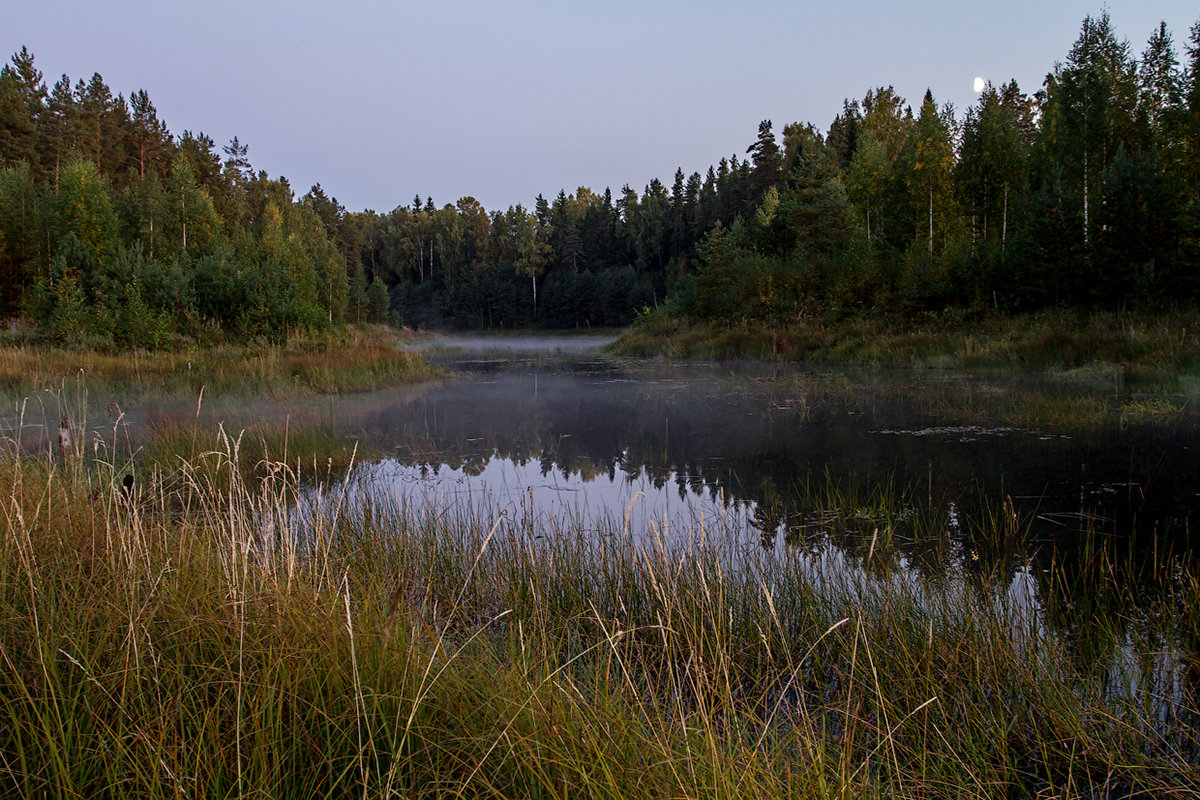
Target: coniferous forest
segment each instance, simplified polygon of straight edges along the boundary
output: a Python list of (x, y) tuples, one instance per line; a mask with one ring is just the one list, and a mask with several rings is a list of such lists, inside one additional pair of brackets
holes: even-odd
[(849, 100), (825, 131), (809, 123), (761, 124), (749, 147), (700, 172), (635, 189), (559, 191), (555, 197), (491, 212), (470, 196), (444, 206), (419, 196), (387, 213), (349, 212), (317, 184), (298, 199), (286, 180), (252, 170), (247, 146), (235, 139), (220, 148), (205, 133), (171, 133), (144, 91), (115, 96), (99, 75), (73, 83), (66, 74), (50, 88), (24, 48), (0, 72), (0, 314), (21, 318), (44, 339), (63, 344), (162, 348), (181, 340), (277, 338), (351, 321), (395, 320), (417, 326), (468, 328), (623, 326), (651, 308), (691, 319), (787, 322), (809, 316), (904, 315), (953, 308), (1017, 313), (1047, 308), (1121, 311), (1194, 304), (1200, 294), (1200, 20), (1179, 46), (1164, 23), (1138, 52), (1102, 15), (1085, 19), (1075, 44), (1032, 95), (1013, 82), (987, 87), (965, 112), (940, 104), (929, 92), (915, 105), (885, 86)]

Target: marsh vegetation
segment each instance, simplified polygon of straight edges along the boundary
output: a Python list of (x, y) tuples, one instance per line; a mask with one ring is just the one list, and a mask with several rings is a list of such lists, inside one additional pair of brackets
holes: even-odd
[[(1107, 377), (1003, 380), (955, 373), (644, 364), (578, 354), (552, 356), (491, 349), (439, 357), (451, 380), (350, 396), (280, 401), (280, 408), (196, 405), (150, 424), (138, 409), (72, 436), (85, 444), (66, 462), (32, 429), (6, 428), (0, 484), (5, 520), (0, 548), (0, 782), (19, 796), (369, 796), (804, 797), (1191, 796), (1200, 775), (1200, 573), (1190, 551), (1195, 417), (1187, 390), (1132, 391)], [(607, 482), (627, 492), (603, 508), (583, 503)], [(82, 401), (68, 390), (53, 397), (68, 411)]]

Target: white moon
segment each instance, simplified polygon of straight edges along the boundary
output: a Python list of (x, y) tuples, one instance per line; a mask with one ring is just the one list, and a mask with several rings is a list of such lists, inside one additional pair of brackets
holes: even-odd
[(985, 80), (981, 77), (975, 77), (973, 85), (974, 91), (977, 93), (982, 92), (985, 86)]

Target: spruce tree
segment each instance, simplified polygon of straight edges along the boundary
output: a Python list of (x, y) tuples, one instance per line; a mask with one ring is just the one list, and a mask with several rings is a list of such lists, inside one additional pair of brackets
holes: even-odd
[(1138, 64), (1139, 98), (1139, 111), (1149, 126), (1156, 148), (1164, 144), (1165, 130), (1170, 117), (1179, 107), (1182, 101), (1182, 84), (1178, 61), (1175, 55), (1172, 40), (1164, 21), (1150, 38)]
[(773, 133), (771, 120), (763, 120), (759, 125), (756, 141), (746, 151), (753, 166), (747, 201), (750, 209), (756, 206), (768, 188), (778, 184), (782, 170), (783, 161), (781, 152)]
[(22, 162), (28, 163), (36, 176), (41, 174), (38, 146), (39, 125), (45, 111), (46, 90), (41, 74), (34, 66), (33, 58), (25, 47), (11, 58), (11, 63), (0, 69), (0, 166), (14, 166)]

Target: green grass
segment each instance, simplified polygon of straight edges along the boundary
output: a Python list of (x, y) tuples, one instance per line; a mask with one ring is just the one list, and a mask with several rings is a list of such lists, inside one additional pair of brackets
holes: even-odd
[[(1194, 694), (1179, 705), (1156, 702), (1152, 671), (1128, 669), (1129, 694), (1112, 691), (1111, 663), (1153, 664), (1168, 642), (1192, 642), (1179, 656), (1186, 674), (1195, 675), (1200, 585), (1188, 569), (1157, 571), (1165, 586), (1153, 600), (1114, 585), (1122, 615), (1084, 617), (1070, 600), (1075, 585), (1113, 572), (1102, 546), (1077, 570), (1058, 564), (1038, 582), (1038, 600), (1068, 622), (1044, 627), (1002, 584), (949, 572), (924, 578), (841, 551), (741, 550), (715, 538), (665, 541), (614, 522), (599, 533), (404, 506), (393, 496), (374, 496), (358, 503), (314, 502), (285, 464), (248, 482), (239, 468), (237, 437), (215, 436), (171, 476), (146, 474), (130, 498), (119, 488), (123, 469), (98, 455), (55, 464), (9, 453), (0, 464), (0, 794), (25, 797), (799, 797), (1093, 797), (1107, 792), (1183, 798), (1196, 785), (1200, 755)], [(878, 525), (924, 512), (909, 496), (887, 488), (860, 496), (817, 485), (808, 491), (814, 502), (847, 523)], [(998, 541), (1014, 534), (1012, 516), (1002, 508), (975, 521), (978, 539)], [(1080, 658), (1079, 641), (1086, 627), (1089, 658)], [(943, 523), (907, 521), (918, 532)]]
[(421, 356), (398, 349), (406, 339), (395, 334), (349, 329), (344, 336), (331, 340), (298, 340), (283, 346), (226, 346), (165, 353), (112, 353), (49, 349), (24, 346), (0, 349), (0, 396), (24, 397), (31, 392), (54, 392), (64, 384), (85, 380), (93, 396), (124, 405), (136, 398), (151, 397), (194, 399), (202, 392), (210, 398), (223, 396), (244, 397), (250, 396), (289, 397), (368, 390), (391, 385), (429, 379), (437, 373)]
[(660, 313), (647, 315), (625, 331), (611, 349), (625, 355), (662, 355), (677, 357), (780, 359), (900, 366), (1099, 372), (1118, 376), (1136, 384), (1194, 370), (1200, 362), (1200, 316), (1194, 311), (1142, 315), (1101, 313), (1045, 312), (1024, 316), (928, 314), (914, 318), (900, 318), (883, 314), (833, 321), (807, 317), (775, 323), (747, 319), (736, 323), (692, 323)]
[(361, 441), (338, 429), (332, 420), (313, 420), (307, 415), (298, 413), (279, 422), (257, 422), (235, 431), (222, 431), (221, 450), (214, 450), (212, 431), (197, 421), (167, 421), (152, 426), (134, 458), (138, 471), (179, 480), (198, 468), (209, 476), (229, 480), (228, 467), (235, 466), (241, 480), (262, 479), (283, 468), (303, 483), (329, 483), (341, 480), (357, 460), (380, 456), (370, 440)]

